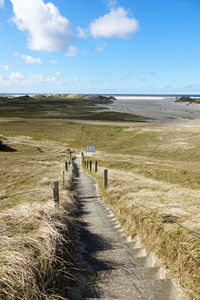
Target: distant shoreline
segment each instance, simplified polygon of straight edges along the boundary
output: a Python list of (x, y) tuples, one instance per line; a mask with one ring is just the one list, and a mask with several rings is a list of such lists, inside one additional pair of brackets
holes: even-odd
[(123, 101), (124, 99), (125, 101), (132, 100), (168, 100), (172, 99), (174, 100), (178, 97), (166, 96), (151, 96), (145, 95), (147, 96), (115, 96), (113, 97), (117, 100)]
[[(135, 100), (136, 99), (140, 100), (143, 99), (148, 100), (146, 99), (152, 100), (156, 100), (173, 99), (178, 98), (182, 96), (188, 96), (192, 98), (200, 98), (200, 94), (150, 94), (152, 93), (146, 94), (136, 94), (138, 93), (132, 94), (127, 94), (107, 93), (98, 93), (94, 94), (90, 93), (80, 93), (80, 95), (97, 95), (108, 96), (112, 96), (116, 98), (120, 98), (121, 101), (123, 98), (127, 100), (131, 99)], [(46, 95), (46, 96), (50, 95), (54, 95), (57, 93), (0, 93), (0, 96), (5, 97), (14, 97), (29, 95), (27, 96), (42, 95)], [(60, 95), (74, 95), (77, 93), (60, 93)]]

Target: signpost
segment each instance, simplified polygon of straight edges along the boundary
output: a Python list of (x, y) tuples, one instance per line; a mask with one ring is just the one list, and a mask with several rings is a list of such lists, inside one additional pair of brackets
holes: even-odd
[(87, 145), (86, 148), (86, 152), (95, 152), (96, 151), (96, 147), (93, 145)]

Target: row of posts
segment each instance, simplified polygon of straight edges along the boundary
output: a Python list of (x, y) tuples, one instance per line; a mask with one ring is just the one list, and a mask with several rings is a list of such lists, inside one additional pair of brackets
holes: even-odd
[[(53, 184), (53, 195), (56, 209), (57, 208), (59, 208), (59, 182), (57, 181), (56, 180)], [(65, 162), (65, 170), (68, 171), (69, 171), (70, 167), (70, 165), (74, 164), (73, 163), (72, 159), (71, 161)], [(64, 188), (65, 180), (65, 171), (63, 171), (62, 174), (62, 184)]]
[[(57, 208), (59, 208), (59, 182), (57, 181), (55, 181), (53, 185), (53, 195), (56, 209)], [(92, 170), (92, 164), (93, 164), (92, 160), (88, 161), (85, 161), (83, 155), (83, 161), (84, 167), (90, 170), (90, 173)], [(106, 188), (108, 184), (108, 171), (106, 168), (104, 171), (104, 188)], [(70, 165), (73, 165), (73, 161), (71, 160), (72, 161), (65, 162), (65, 170), (68, 171), (69, 171)], [(63, 171), (62, 174), (62, 184), (64, 188), (65, 180), (65, 171)], [(95, 170), (94, 168), (95, 174), (98, 170), (98, 163), (99, 162), (95, 161)]]
[[(94, 163), (90, 160), (91, 161), (84, 161), (84, 167), (88, 169), (88, 167), (91, 172), (92, 170), (92, 163)], [(95, 174), (98, 170), (98, 163), (99, 162), (95, 161)]]
[[(90, 170), (90, 172), (92, 171), (92, 167), (93, 163), (92, 160), (88, 161), (85, 161), (83, 156), (83, 161), (84, 167)], [(104, 187), (106, 188), (108, 184), (108, 171), (106, 168), (104, 171)], [(95, 174), (98, 170), (98, 163), (99, 162), (95, 161), (94, 168)]]

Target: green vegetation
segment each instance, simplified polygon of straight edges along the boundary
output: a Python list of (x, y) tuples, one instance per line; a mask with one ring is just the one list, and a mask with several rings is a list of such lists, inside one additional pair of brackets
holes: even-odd
[(200, 98), (192, 98), (188, 96), (183, 96), (181, 97), (175, 100), (177, 101), (174, 102), (182, 102), (195, 103), (200, 104)]
[(88, 95), (51, 95), (47, 96), (43, 95), (36, 95), (34, 96), (26, 96), (9, 98), (7, 97), (0, 97), (0, 117), (8, 117), (31, 118), (42, 118), (65, 119), (88, 120), (115, 121), (131, 121), (140, 122), (148, 120), (148, 118), (127, 113), (119, 113), (108, 111), (108, 105), (113, 102), (113, 97), (106, 97), (98, 95), (96, 96)]

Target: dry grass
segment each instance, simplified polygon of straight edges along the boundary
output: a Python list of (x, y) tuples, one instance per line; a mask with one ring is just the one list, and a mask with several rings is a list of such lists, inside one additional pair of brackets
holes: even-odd
[[(35, 141), (31, 138), (26, 136), (10, 137), (0, 136), (6, 144), (18, 150), (14, 153), (4, 152), (0, 152), (1, 163), (0, 170), (1, 181), (0, 184), (0, 231), (1, 235), (0, 248), (0, 299), (60, 299), (59, 295), (65, 292), (59, 282), (62, 275), (62, 283), (66, 283), (71, 276), (71, 260), (69, 250), (72, 246), (72, 238), (71, 225), (73, 221), (69, 214), (73, 211), (74, 204), (69, 189), (71, 178), (71, 172), (65, 173), (65, 187), (60, 186), (60, 209), (55, 209), (53, 200), (52, 185), (55, 180), (59, 180), (61, 186), (61, 171), (64, 170), (64, 162), (68, 159), (65, 151), (65, 147), (54, 142), (45, 142)], [(57, 293), (58, 287), (61, 290)]]
[[(58, 178), (62, 169), (62, 162), (66, 160), (63, 151), (63, 145), (75, 148), (82, 151), (86, 145), (95, 144), (98, 150), (93, 159), (97, 159), (101, 167), (98, 173), (100, 183), (102, 183), (102, 171), (105, 166), (109, 169), (109, 187), (105, 190), (101, 189), (104, 199), (119, 218), (127, 233), (134, 236), (138, 233), (149, 253), (153, 251), (167, 269), (168, 275), (177, 279), (188, 293), (192, 292), (200, 299), (200, 284), (199, 269), (180, 247), (170, 239), (168, 233), (190, 251), (195, 258), (199, 260), (200, 243), (198, 238), (175, 225), (174, 220), (196, 231), (200, 231), (200, 166), (199, 162), (200, 152), (200, 128), (199, 124), (177, 125), (160, 125), (146, 124), (127, 127), (79, 124), (68, 123), (62, 120), (22, 120), (21, 121), (5, 122), (0, 124), (2, 134), (9, 136), (7, 143), (18, 150), (22, 147), (25, 152), (20, 156), (20, 151), (14, 153), (1, 153), (2, 163), (0, 167), (4, 180), (1, 184), (1, 195), (17, 193), (24, 190), (39, 187), (49, 187), (49, 183)], [(22, 205), (29, 200), (32, 207), (38, 203), (46, 207), (48, 197), (53, 197), (48, 189), (39, 194), (38, 202), (34, 194), (16, 196), (10, 200), (6, 199), (1, 200), (0, 205), (1, 210), (12, 210), (15, 205)], [(15, 138), (23, 140), (23, 148), (19, 143), (15, 143)], [(152, 209), (162, 216), (158, 217), (148, 211)], [(37, 148), (38, 144), (44, 152), (40, 153)], [(33, 141), (28, 138), (22, 136), (33, 136)], [(6, 226), (1, 221), (2, 231)], [(163, 234), (162, 227), (168, 234)], [(32, 234), (37, 226), (36, 221)], [(159, 227), (155, 226), (154, 222), (158, 223)], [(146, 210), (143, 206), (149, 207)]]
[(128, 235), (134, 237), (138, 235), (149, 253), (154, 253), (159, 260), (159, 265), (165, 266), (167, 271), (167, 276), (173, 278), (183, 286), (188, 295), (196, 295), (193, 299), (199, 299), (200, 293), (200, 280), (199, 271), (200, 265), (198, 265), (186, 254), (185, 249), (190, 252), (193, 257), (200, 262), (200, 257), (199, 253), (200, 247), (200, 238), (179, 227), (175, 222), (177, 222), (200, 233), (199, 214), (199, 193), (195, 190), (185, 189), (177, 185), (170, 184), (160, 181), (152, 180), (144, 176), (133, 173), (115, 169), (109, 169), (109, 185), (107, 189), (103, 189), (103, 167), (100, 167), (97, 177), (100, 184), (100, 191), (103, 199), (113, 211)]
[[(90, 154), (90, 159), (99, 161), (99, 169), (98, 174), (92, 174), (98, 178), (102, 195), (104, 200), (112, 209), (124, 228), (127, 234), (134, 236), (139, 235), (146, 249), (157, 256), (160, 264), (166, 267), (168, 277), (175, 278), (184, 288), (188, 295), (193, 295), (193, 299), (200, 299), (200, 267), (186, 252), (188, 251), (196, 261), (200, 261), (200, 238), (192, 233), (177, 225), (177, 222), (186, 227), (200, 234), (200, 169), (197, 163), (197, 158), (199, 151), (200, 140), (198, 138), (199, 127), (195, 125), (187, 127), (181, 125), (173, 128), (169, 126), (159, 127), (151, 126), (129, 129), (128, 132), (133, 132), (137, 136), (134, 145), (134, 140), (129, 140), (129, 149), (123, 153), (119, 153), (123, 149), (116, 149), (113, 153), (105, 151), (99, 151), (95, 154)], [(109, 185), (107, 189), (103, 189), (103, 180), (102, 175), (105, 168), (109, 169)], [(148, 141), (148, 148), (145, 148), (146, 142), (143, 135), (145, 131), (149, 134), (145, 137)], [(131, 153), (134, 146), (135, 154)], [(149, 139), (152, 133), (153, 138)], [(144, 141), (141, 144), (140, 139)]]

